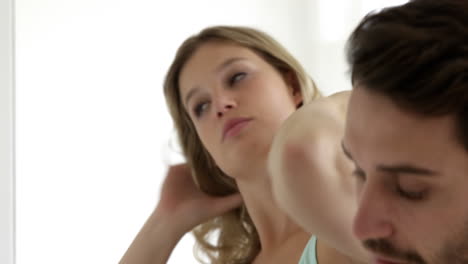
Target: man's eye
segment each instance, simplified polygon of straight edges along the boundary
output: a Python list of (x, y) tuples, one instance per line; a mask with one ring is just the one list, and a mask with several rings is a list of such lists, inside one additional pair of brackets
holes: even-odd
[(402, 188), (399, 186), (398, 185), (397, 190), (398, 194), (403, 198), (412, 201), (418, 201), (423, 200), (426, 196), (426, 191), (416, 191), (418, 192), (411, 191), (407, 191)]
[(232, 85), (241, 80), (247, 75), (245, 72), (241, 72), (237, 73), (231, 76), (231, 78), (229, 80), (229, 84)]

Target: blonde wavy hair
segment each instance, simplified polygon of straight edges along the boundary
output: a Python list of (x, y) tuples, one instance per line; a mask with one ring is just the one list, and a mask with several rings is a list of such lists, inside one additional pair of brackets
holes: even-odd
[[(164, 83), (164, 92), (167, 104), (176, 129), (183, 153), (191, 169), (195, 183), (204, 192), (211, 195), (222, 196), (232, 194), (238, 191), (235, 181), (221, 171), (203, 145), (188, 114), (183, 106), (180, 94), (179, 81), (179, 75), (185, 64), (199, 47), (207, 42), (215, 41), (239, 45), (250, 49), (260, 56), (282, 74), (290, 72), (294, 73), (303, 97), (303, 103), (306, 103), (321, 95), (314, 83), (297, 60), (279, 43), (264, 32), (249, 27), (221, 26), (215, 26), (207, 28), (185, 40), (179, 48), (171, 65), (168, 70)], [(258, 233), (244, 205), (204, 223), (196, 227), (193, 231), (196, 241), (196, 257), (201, 263), (200, 252), (209, 258), (212, 264), (244, 264), (251, 263), (261, 249)], [(217, 239), (216, 243), (211, 243), (213, 235)]]

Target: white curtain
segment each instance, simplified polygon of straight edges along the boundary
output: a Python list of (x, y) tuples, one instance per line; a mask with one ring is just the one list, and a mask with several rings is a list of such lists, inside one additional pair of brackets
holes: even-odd
[(13, 158), (14, 152), (13, 148), (14, 128), (14, 122), (13, 118), (14, 112), (14, 92), (13, 88), (14, 82), (14, 63), (13, 59), (14, 45), (13, 37), (14, 35), (13, 29), (14, 25), (13, 21), (13, 1), (9, 0), (4, 0), (0, 2), (0, 263), (9, 264), (13, 264), (14, 260), (14, 230), (15, 226), (14, 221), (14, 163)]
[[(164, 74), (182, 40), (206, 26), (220, 24), (248, 25), (264, 30), (279, 40), (303, 63), (325, 94), (350, 89), (343, 49), (346, 38), (361, 16), (371, 9), (403, 2), (384, 0), (254, 0), (223, 1), (213, 0), (173, 0), (169, 1), (147, 0), (16, 0), (17, 117), (16, 152), (17, 172), (17, 264), (41, 263), (54, 264), (117, 263), (157, 202), (159, 189), (167, 164), (182, 160), (170, 143), (174, 133), (163, 99), (161, 86)], [(192, 237), (186, 235), (173, 253), (170, 263), (196, 263), (192, 256)]]

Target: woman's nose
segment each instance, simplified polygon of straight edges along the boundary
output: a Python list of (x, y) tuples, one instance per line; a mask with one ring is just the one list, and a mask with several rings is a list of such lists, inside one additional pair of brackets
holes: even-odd
[(225, 113), (234, 107), (233, 104), (227, 103), (219, 107), (218, 108), (217, 115), (218, 117), (222, 117)]
[(236, 100), (233, 96), (232, 94), (223, 91), (218, 93), (213, 100), (216, 111), (216, 116), (219, 118), (223, 116), (229, 111), (237, 106)]

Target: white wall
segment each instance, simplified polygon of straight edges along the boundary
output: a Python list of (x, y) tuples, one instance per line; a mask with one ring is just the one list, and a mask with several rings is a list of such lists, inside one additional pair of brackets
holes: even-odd
[(14, 230), (15, 226), (14, 219), (14, 155), (13, 151), (14, 133), (13, 135), (14, 127), (13, 119), (14, 113), (13, 108), (14, 98), (13, 89), (14, 81), (13, 74), (14, 76), (13, 51), (14, 47), (13, 32), (13, 0), (0, 0), (0, 263), (10, 264), (14, 264)]
[[(116, 263), (120, 258), (157, 202), (160, 185), (168, 163), (181, 160), (170, 143), (173, 132), (162, 94), (162, 83), (165, 72), (182, 40), (208, 25), (227, 24), (255, 26), (270, 33), (286, 46), (305, 66), (326, 94), (349, 88), (342, 48), (349, 30), (357, 21), (365, 1), (352, 1), (355, 13), (342, 15), (347, 0), (335, 0), (335, 10), (323, 6), (332, 0), (315, 1), (309, 0), (241, 0), (234, 2), (211, 0), (173, 0), (169, 1), (145, 0), (16, 0), (17, 40), (16, 44), (17, 78), (17, 130), (17, 260), (18, 264), (41, 263)], [(196, 263), (192, 256), (192, 239), (188, 236), (179, 244), (169, 263)], [(344, 26), (333, 27), (340, 32), (333, 35), (329, 28), (331, 22)]]

